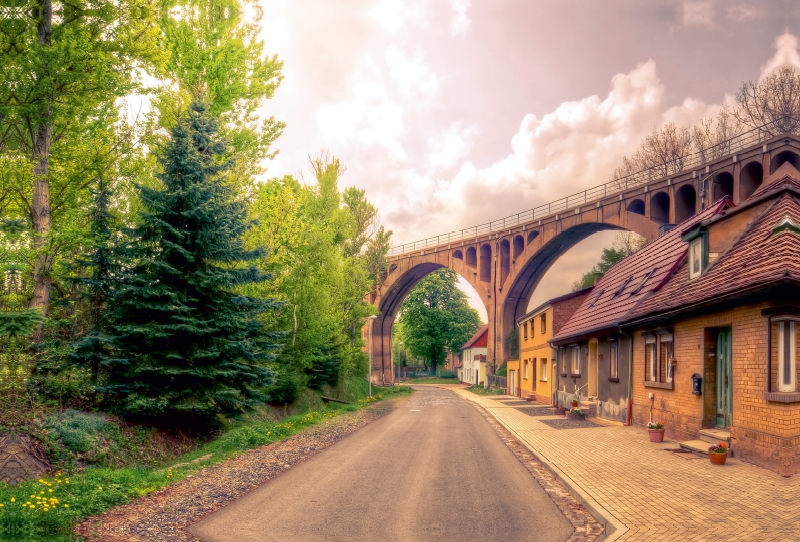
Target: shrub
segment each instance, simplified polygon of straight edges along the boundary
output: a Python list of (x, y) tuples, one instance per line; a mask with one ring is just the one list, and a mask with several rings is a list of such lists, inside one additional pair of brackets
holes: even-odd
[(456, 378), (457, 376), (456, 374), (451, 371), (445, 370), (439, 371), (439, 375), (438, 373), (439, 378)]
[(107, 428), (108, 423), (102, 416), (80, 412), (69, 408), (60, 414), (53, 414), (48, 417), (46, 424), (54, 439), (60, 439), (63, 444), (69, 451), (82, 454), (87, 452), (95, 443), (101, 431)]
[(297, 399), (299, 395), (299, 389), (291, 374), (285, 371), (281, 371), (278, 375), (274, 384), (267, 388), (267, 402), (276, 405), (283, 405), (291, 403)]
[(497, 370), (496, 375), (499, 376), (507, 376), (507, 367), (505, 363)]

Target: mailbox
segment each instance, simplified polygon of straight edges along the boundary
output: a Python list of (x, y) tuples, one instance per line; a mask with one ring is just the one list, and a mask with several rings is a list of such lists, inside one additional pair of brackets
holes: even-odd
[(701, 395), (702, 380), (702, 376), (698, 373), (694, 373), (691, 378), (692, 378), (692, 393), (695, 395)]

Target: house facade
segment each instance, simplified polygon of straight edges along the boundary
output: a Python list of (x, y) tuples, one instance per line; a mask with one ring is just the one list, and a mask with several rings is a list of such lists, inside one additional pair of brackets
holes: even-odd
[(461, 348), (461, 367), (458, 372), (458, 378), (462, 383), (475, 384), (485, 383), (486, 379), (486, 359), (488, 343), (488, 324), (483, 324), (475, 333)]
[(727, 439), (735, 456), (790, 477), (800, 471), (800, 400), (797, 333), (800, 326), (800, 173), (795, 167), (800, 161), (796, 155), (776, 170), (748, 200), (719, 214), (680, 229), (686, 256), (664, 284), (630, 313), (625, 324), (633, 337), (633, 424), (642, 426), (652, 417), (666, 422), (667, 435), (690, 446), (709, 434)]
[[(682, 229), (712, 218), (732, 206), (730, 198), (723, 199), (669, 231), (637, 252), (614, 265), (595, 285), (591, 292), (550, 342), (557, 350), (558, 377), (556, 399), (558, 406), (568, 406), (572, 400), (578, 400), (589, 415), (631, 424), (632, 376), (632, 364), (635, 346), (632, 334), (622, 325), (632, 312), (668, 279), (685, 256), (686, 247), (681, 234)], [(663, 335), (661, 344), (666, 345), (667, 335)]]
[(507, 393), (535, 401), (546, 403), (553, 403), (553, 395), (557, 387), (558, 373), (556, 365), (557, 350), (551, 346), (550, 341), (591, 292), (591, 287), (549, 300), (517, 320), (519, 343), (519, 359), (508, 362)]

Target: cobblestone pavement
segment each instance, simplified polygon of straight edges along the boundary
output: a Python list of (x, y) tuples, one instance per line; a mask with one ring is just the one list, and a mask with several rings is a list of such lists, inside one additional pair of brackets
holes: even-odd
[(787, 478), (731, 457), (725, 466), (713, 466), (707, 459), (689, 454), (674, 453), (668, 450), (679, 448), (678, 442), (650, 443), (645, 430), (608, 423), (598, 427), (571, 429), (558, 429), (541, 422), (556, 417), (530, 416), (492, 396), (478, 396), (459, 386), (449, 386), (454, 393), (481, 406), (493, 415), (581, 500), (585, 506), (606, 520), (607, 540), (692, 541), (720, 540), (733, 541), (800, 541), (800, 518), (797, 494), (800, 487), (800, 477)]

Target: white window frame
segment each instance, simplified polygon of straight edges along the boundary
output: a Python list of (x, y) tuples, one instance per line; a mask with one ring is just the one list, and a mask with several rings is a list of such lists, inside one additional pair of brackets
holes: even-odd
[(703, 271), (703, 237), (699, 236), (689, 242), (689, 278), (692, 279), (699, 277)]
[(570, 348), (570, 375), (580, 375), (580, 345), (572, 345)]
[(670, 361), (674, 356), (674, 339), (672, 334), (665, 334), (663, 335), (659, 335), (659, 346), (658, 351), (660, 356), (661, 351), (660, 344), (663, 343), (671, 345), (666, 348), (665, 359), (659, 361), (665, 366), (665, 383), (672, 383), (674, 379), (674, 369)]
[(548, 379), (548, 360), (544, 358), (543, 357), (540, 361), (541, 366), (540, 381), (546, 382)]
[(658, 351), (656, 345), (656, 336), (647, 336), (645, 339), (645, 348), (650, 351), (650, 364), (648, 368), (648, 381), (657, 382), (659, 373), (658, 368)]
[(559, 355), (561, 366), (561, 374), (565, 376), (567, 375), (567, 352), (566, 347), (561, 346), (563, 347), (559, 347)]
[(529, 379), (529, 359), (528, 361), (527, 359), (523, 361), (524, 371), (524, 379)]
[[(797, 380), (796, 375), (797, 371), (796, 362), (797, 334), (797, 322), (792, 319), (783, 319), (777, 320), (778, 326), (778, 371), (777, 375), (779, 392), (794, 392), (797, 388)], [(786, 350), (788, 346), (789, 352), (789, 360), (786, 359)], [(789, 373), (789, 378), (787, 382), (786, 378), (787, 368)]]

